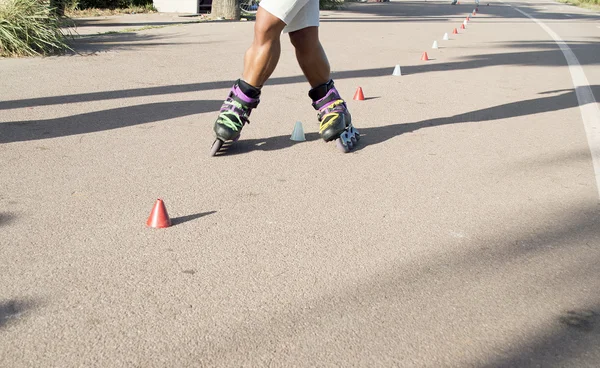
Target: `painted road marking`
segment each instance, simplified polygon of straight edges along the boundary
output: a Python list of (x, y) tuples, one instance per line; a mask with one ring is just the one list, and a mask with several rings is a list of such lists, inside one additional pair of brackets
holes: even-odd
[(536, 23), (549, 34), (560, 48), (564, 55), (568, 65), (579, 106), (585, 130), (592, 159), (598, 193), (600, 199), (600, 108), (593, 94), (588, 80), (577, 58), (569, 46), (564, 42), (560, 36), (542, 22), (525, 12), (509, 4), (510, 6)]

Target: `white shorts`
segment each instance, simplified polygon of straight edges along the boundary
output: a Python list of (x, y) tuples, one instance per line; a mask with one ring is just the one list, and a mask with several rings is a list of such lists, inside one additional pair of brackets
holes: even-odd
[(286, 25), (283, 31), (284, 33), (293, 32), (305, 28), (315, 26), (319, 26), (319, 0), (261, 0), (259, 4), (262, 8), (283, 21)]

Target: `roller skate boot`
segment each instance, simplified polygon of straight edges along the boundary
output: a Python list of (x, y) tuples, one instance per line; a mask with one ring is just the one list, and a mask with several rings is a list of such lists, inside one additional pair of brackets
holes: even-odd
[(309, 95), (313, 101), (312, 105), (318, 112), (318, 119), (320, 123), (319, 133), (321, 137), (325, 142), (336, 141), (336, 146), (342, 151), (346, 153), (352, 150), (356, 145), (360, 138), (359, 132), (352, 126), (351, 116), (344, 101), (335, 87), (332, 79), (327, 83), (316, 87), (309, 91)]
[[(238, 141), (242, 129), (245, 124), (249, 124), (249, 117), (252, 109), (256, 108), (259, 102), (260, 90), (249, 85), (241, 80), (237, 80), (233, 86), (222, 106), (218, 117), (213, 127), (216, 137), (211, 148), (211, 156), (215, 156), (226, 141)], [(242, 90), (245, 89), (246, 93)]]

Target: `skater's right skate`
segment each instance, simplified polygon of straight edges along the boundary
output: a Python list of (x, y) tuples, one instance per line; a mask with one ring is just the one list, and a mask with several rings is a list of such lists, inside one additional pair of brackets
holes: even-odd
[(309, 95), (313, 101), (313, 106), (318, 112), (318, 119), (320, 123), (319, 133), (324, 141), (328, 142), (335, 140), (337, 145), (342, 151), (347, 152), (352, 150), (360, 138), (359, 132), (352, 126), (351, 116), (346, 104), (335, 87), (332, 79), (327, 83), (316, 87), (309, 91)]
[[(220, 112), (213, 129), (217, 138), (213, 143), (211, 150), (211, 156), (215, 156), (225, 141), (238, 141), (242, 129), (245, 124), (249, 124), (249, 117), (252, 109), (256, 108), (259, 102), (260, 90), (251, 86), (241, 80), (237, 80), (233, 86), (227, 98), (221, 107)], [(246, 90), (245, 94), (242, 89)]]

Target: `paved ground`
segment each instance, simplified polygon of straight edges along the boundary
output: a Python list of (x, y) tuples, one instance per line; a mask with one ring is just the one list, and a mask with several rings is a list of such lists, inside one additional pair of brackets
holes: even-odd
[[(564, 56), (545, 30), (504, 2), (483, 6), (465, 30), (443, 42), (442, 35), (460, 25), (473, 3), (401, 2), (355, 5), (344, 11), (323, 13), (321, 34), (340, 90), (347, 99), (355, 121), (364, 136), (358, 152), (344, 155), (318, 139), (316, 119), (291, 47), (285, 40), (281, 61), (241, 139), (226, 157), (208, 158), (216, 110), (242, 67), (241, 55), (252, 38), (252, 23), (202, 23), (85, 38), (76, 42), (77, 56), (0, 60), (0, 362), (7, 367), (376, 366), (469, 367), (596, 367), (600, 356), (600, 207), (592, 160), (573, 83)], [(552, 2), (524, 2), (512, 4), (545, 23), (569, 45), (581, 64), (596, 99), (600, 96), (600, 15)], [(164, 198), (175, 226), (162, 230), (145, 229), (145, 221), (157, 196)], [(303, 122), (309, 141), (295, 144), (288, 139), (297, 119)], [(368, 101), (350, 101), (357, 86), (362, 86)], [(395, 64), (401, 64), (404, 77), (391, 77)], [(418, 61), (425, 50), (433, 61)], [(435, 39), (441, 49), (429, 49)]]

